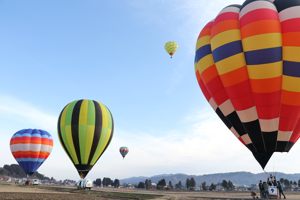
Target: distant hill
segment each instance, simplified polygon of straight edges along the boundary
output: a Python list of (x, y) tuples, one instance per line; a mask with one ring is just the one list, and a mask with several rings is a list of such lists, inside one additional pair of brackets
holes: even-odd
[[(20, 166), (16, 164), (11, 164), (13, 165), (5, 165), (2, 167), (0, 167), (0, 176), (7, 176), (17, 178), (26, 178), (26, 174), (25, 173)], [(32, 177), (37, 178), (41, 180), (50, 180), (49, 178), (37, 172), (33, 174)]]
[[(223, 179), (224, 180), (230, 180), (236, 185), (245, 185), (249, 186), (252, 184), (256, 184), (261, 180), (266, 180), (269, 175), (270, 174), (264, 173), (260, 173), (256, 174), (248, 172), (230, 172), (228, 173), (220, 173), (203, 175), (199, 175), (173, 174), (166, 174), (158, 175), (150, 177), (133, 177), (120, 180), (122, 185), (124, 183), (132, 184), (136, 184), (141, 181), (144, 182), (146, 178), (147, 179), (151, 179), (152, 182), (157, 183), (160, 179), (164, 178), (168, 184), (169, 180), (170, 181), (174, 184), (179, 182), (180, 180), (184, 185), (187, 178), (195, 177), (194, 178), (198, 187), (204, 180), (207, 184), (216, 183), (221, 183)], [(287, 174), (279, 172), (276, 172), (272, 174), (275, 175), (277, 180), (281, 178), (287, 179), (292, 181), (296, 181), (300, 180), (300, 173), (292, 174)]]

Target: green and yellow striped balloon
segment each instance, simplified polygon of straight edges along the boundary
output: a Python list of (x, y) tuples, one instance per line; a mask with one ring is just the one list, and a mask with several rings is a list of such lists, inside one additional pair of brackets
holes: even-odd
[(81, 178), (85, 178), (85, 177), (107, 148), (112, 138), (114, 125), (111, 113), (107, 107), (100, 102), (91, 100), (83, 99), (85, 100), (77, 100), (72, 102), (65, 106), (60, 115), (58, 121), (58, 133), (60, 141), (63, 147), (76, 168)]
[(178, 47), (178, 44), (174, 41), (168, 41), (167, 43), (166, 41), (164, 48), (165, 46), (165, 49), (167, 52), (171, 57), (172, 59), (172, 57), (175, 53)]

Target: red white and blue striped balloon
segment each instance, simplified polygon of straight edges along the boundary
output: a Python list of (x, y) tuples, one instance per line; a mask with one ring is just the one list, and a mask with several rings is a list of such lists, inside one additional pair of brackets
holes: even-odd
[(51, 135), (47, 132), (43, 130), (35, 129), (24, 129), (15, 133), (12, 137), (10, 143), (10, 148), (12, 153), (16, 160), (23, 169), (27, 175), (32, 175), (39, 168), (48, 157), (52, 151), (53, 145), (53, 140)]

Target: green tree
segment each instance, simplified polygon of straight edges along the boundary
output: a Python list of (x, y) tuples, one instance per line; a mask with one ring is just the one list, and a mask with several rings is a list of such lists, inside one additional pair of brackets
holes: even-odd
[(294, 180), (293, 184), (296, 188), (297, 185), (297, 182), (295, 181)]
[(161, 179), (157, 184), (157, 189), (160, 190), (164, 189), (165, 185), (166, 187), (166, 183), (165, 179)]
[(101, 178), (96, 179), (94, 182), (93, 182), (95, 186), (101, 187)]
[(146, 179), (145, 182), (145, 188), (148, 190), (152, 188), (152, 181), (150, 179)]
[(144, 189), (145, 187), (145, 183), (143, 182), (139, 182), (138, 186), (137, 187), (137, 188)]
[(171, 181), (169, 181), (168, 185), (169, 189), (173, 189), (173, 185)]
[(234, 188), (235, 188), (233, 184), (229, 179), (228, 184), (228, 190), (234, 190)]
[(228, 190), (228, 182), (225, 180), (223, 180), (221, 184), (222, 187), (226, 190)]
[(175, 189), (177, 189), (181, 190), (182, 188), (182, 182), (180, 181), (176, 184), (175, 185)]
[(191, 186), (191, 182), (189, 178), (187, 178), (186, 181), (186, 189), (189, 189)]
[(196, 182), (194, 178), (192, 177), (190, 180), (190, 185), (189, 189), (191, 190), (195, 190), (196, 184)]
[(111, 179), (106, 177), (104, 177), (102, 181), (103, 187), (106, 187), (110, 185), (113, 185), (113, 183)]
[(113, 183), (113, 184), (115, 188), (119, 188), (120, 184), (120, 183), (119, 179), (115, 179)]
[(216, 190), (216, 185), (212, 183), (211, 184), (209, 187), (209, 191), (213, 191)]
[(289, 188), (290, 188), (290, 181), (288, 179), (284, 179), (284, 184), (283, 182), (284, 186), (284, 187)]
[(201, 187), (203, 191), (207, 191), (206, 181), (205, 183), (205, 181), (201, 183)]
[(282, 185), (284, 185), (284, 179), (283, 178), (279, 178), (281, 179), (279, 180)]

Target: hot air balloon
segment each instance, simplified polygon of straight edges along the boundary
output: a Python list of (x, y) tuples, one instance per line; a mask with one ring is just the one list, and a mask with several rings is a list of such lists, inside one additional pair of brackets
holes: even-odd
[(175, 41), (170, 41), (166, 42), (164, 47), (167, 52), (171, 57), (172, 58), (176, 51), (179, 46), (178, 45)]
[(52, 150), (53, 144), (52, 136), (47, 132), (43, 130), (35, 129), (24, 129), (15, 133), (12, 137), (10, 141), (10, 148), (13, 155), (16, 160), (27, 175), (32, 175), (40, 167), (50, 154)]
[(67, 104), (60, 114), (58, 121), (58, 131), (59, 139), (64, 149), (76, 168), (81, 178), (85, 178), (88, 173), (92, 168), (107, 148), (112, 138), (114, 125), (111, 113), (105, 105), (100, 102), (84, 99), (82, 100), (77, 100)]
[(122, 154), (123, 160), (127, 154), (128, 154), (129, 150), (127, 147), (120, 147), (120, 149), (119, 149), (121, 156)]
[(296, 142), (300, 135), (300, 39), (300, 0), (278, 0), (272, 1), (248, 0), (242, 5), (232, 5), (223, 9), (216, 18), (207, 24), (200, 33), (196, 45), (195, 68), (197, 80), (204, 95), (217, 114), (234, 135), (251, 151), (263, 169), (274, 152), (288, 152)]

